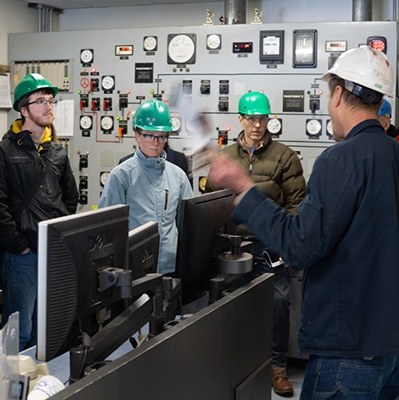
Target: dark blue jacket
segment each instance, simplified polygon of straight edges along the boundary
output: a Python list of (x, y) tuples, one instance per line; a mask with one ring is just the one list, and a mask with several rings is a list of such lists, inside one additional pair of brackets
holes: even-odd
[(256, 235), (268, 248), (281, 255), (287, 264), (304, 271), (302, 312), (299, 336), (299, 349), (301, 353), (341, 357), (357, 357), (399, 354), (399, 143), (386, 135), (377, 120), (367, 120), (354, 127), (343, 141), (332, 146), (323, 152), (316, 161), (308, 184), (305, 198), (298, 207), (296, 216), (290, 215), (267, 199), (254, 187), (247, 193), (234, 211), (233, 216), (237, 223), (246, 223)]

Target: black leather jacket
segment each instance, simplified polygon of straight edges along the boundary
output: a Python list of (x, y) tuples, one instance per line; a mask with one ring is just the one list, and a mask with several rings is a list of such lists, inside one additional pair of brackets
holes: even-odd
[[(0, 246), (18, 254), (28, 247), (33, 251), (37, 252), (37, 236), (38, 222), (65, 215), (75, 213), (78, 201), (78, 192), (76, 184), (65, 149), (60, 145), (50, 141), (42, 143), (38, 151), (28, 131), (19, 131), (17, 121), (16, 121), (0, 142)], [(54, 159), (44, 181), (29, 204), (17, 216), (13, 208), (22, 201), (43, 171), (46, 163), (49, 146), (54, 147)]]

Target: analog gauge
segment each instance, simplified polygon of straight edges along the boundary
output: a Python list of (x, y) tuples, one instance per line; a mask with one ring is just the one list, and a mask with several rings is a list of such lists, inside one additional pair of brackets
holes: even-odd
[(199, 178), (199, 189), (201, 193), (205, 193), (206, 189), (207, 177), (205, 176), (203, 176)]
[(92, 118), (93, 117), (84, 115), (80, 117), (80, 125), (81, 129), (86, 130), (90, 130), (92, 127)]
[(168, 35), (168, 64), (195, 64), (195, 44), (196, 34), (179, 34), (177, 35)]
[(101, 117), (101, 123), (100, 121), (101, 127), (101, 129), (105, 131), (108, 131), (113, 129), (114, 122), (113, 117), (109, 116), (105, 116)]
[(157, 37), (155, 36), (146, 36), (145, 38), (144, 36), (143, 47), (145, 51), (153, 51), (157, 50)]
[(331, 138), (333, 135), (332, 122), (331, 120), (327, 120), (326, 129), (327, 135)]
[(92, 49), (82, 49), (81, 52), (80, 57), (82, 65), (83, 64), (91, 64), (93, 61), (94, 57), (94, 53)]
[(221, 49), (221, 35), (219, 34), (210, 34), (209, 36), (208, 34), (206, 41), (206, 45), (208, 50), (217, 50)]
[(319, 136), (321, 133), (322, 126), (321, 121), (322, 120), (316, 119), (310, 119), (306, 120), (306, 134), (310, 136)]
[(108, 171), (104, 171), (100, 173), (100, 182), (101, 186), (103, 186), (104, 187), (106, 182), (107, 176), (108, 178), (109, 173)]
[(293, 68), (315, 68), (317, 64), (316, 54), (317, 44), (317, 30), (294, 30), (293, 51)]
[(269, 119), (267, 125), (267, 129), (272, 135), (276, 135), (281, 133), (282, 127), (282, 120), (278, 118), (271, 118), (273, 119)]
[(181, 121), (179, 117), (174, 116), (171, 118), (172, 122), (172, 132), (179, 132), (181, 128)]
[(102, 82), (101, 80), (102, 88), (103, 90), (108, 91), (113, 90), (115, 86), (115, 80), (114, 76), (108, 75), (102, 77)]

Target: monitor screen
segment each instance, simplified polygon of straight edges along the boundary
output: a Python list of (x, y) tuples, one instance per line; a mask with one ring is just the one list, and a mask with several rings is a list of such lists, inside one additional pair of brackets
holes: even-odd
[[(82, 332), (92, 336), (117, 313), (121, 312), (125, 307), (121, 299), (120, 288), (107, 282), (114, 279), (113, 268), (128, 270), (128, 223), (129, 207), (125, 205), (117, 205), (93, 211), (57, 218), (39, 223), (38, 258), (38, 333), (37, 356), (39, 360), (48, 361), (80, 344)], [(100, 275), (107, 272), (106, 279), (100, 284)], [(127, 285), (131, 285), (131, 280)]]
[(217, 234), (235, 234), (235, 226), (231, 221), (230, 216), (234, 208), (233, 203), (235, 196), (231, 190), (221, 190), (189, 198), (183, 199), (178, 224), (179, 233), (175, 276), (182, 280), (182, 298), (183, 304), (187, 304), (203, 296), (207, 291), (210, 279), (217, 275), (217, 255), (225, 251), (218, 238)]

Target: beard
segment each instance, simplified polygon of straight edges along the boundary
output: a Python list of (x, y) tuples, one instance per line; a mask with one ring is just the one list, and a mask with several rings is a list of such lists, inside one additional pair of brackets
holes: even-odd
[(40, 127), (44, 128), (49, 126), (49, 125), (53, 123), (54, 119), (54, 117), (52, 113), (46, 113), (39, 116), (32, 114), (29, 109), (28, 111), (29, 119), (35, 124)]

